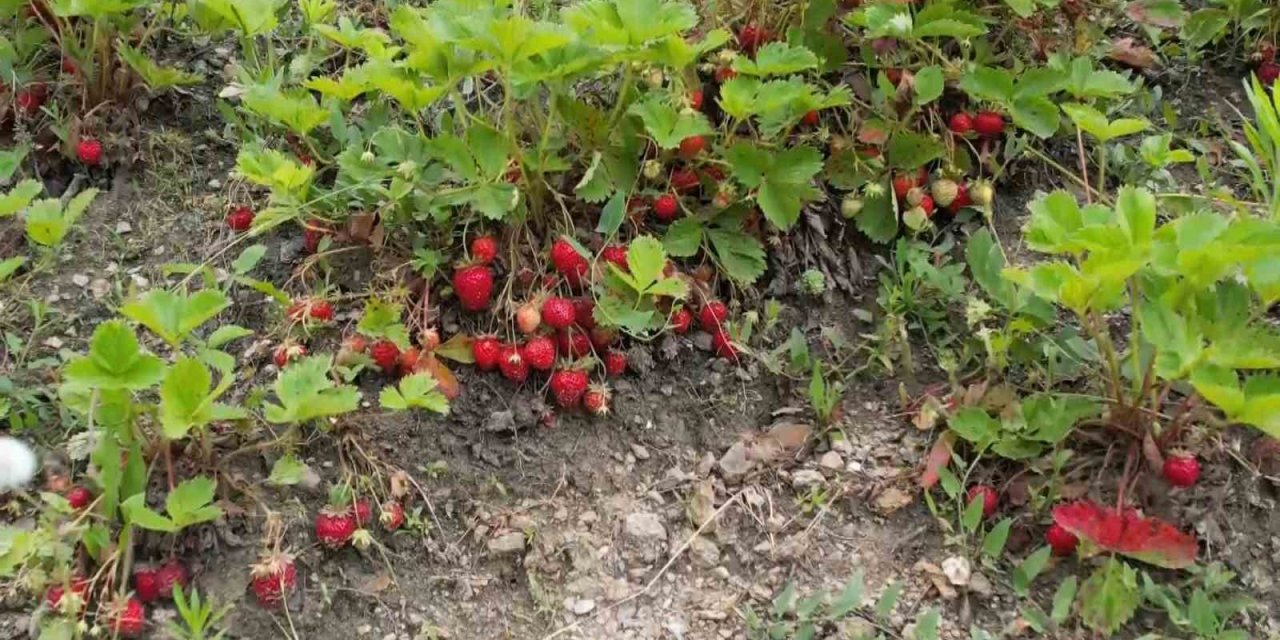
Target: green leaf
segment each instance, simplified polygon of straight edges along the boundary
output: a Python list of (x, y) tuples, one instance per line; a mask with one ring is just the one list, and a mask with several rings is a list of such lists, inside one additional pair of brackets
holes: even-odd
[(115, 320), (99, 324), (92, 336), (89, 355), (71, 361), (63, 371), (66, 381), (101, 389), (143, 389), (158, 383), (165, 375), (164, 363), (160, 358), (142, 353), (135, 334), (123, 321)]
[(402, 309), (400, 305), (375, 297), (370, 297), (366, 302), (365, 308), (356, 328), (357, 332), (368, 337), (389, 339), (402, 349), (409, 347), (408, 331), (401, 321)]
[(974, 495), (972, 499), (967, 502), (961, 516), (961, 522), (964, 532), (970, 534), (976, 532), (982, 520), (985, 501), (983, 495)]
[(231, 420), (244, 418), (247, 414), (243, 409), (217, 403), (216, 399), (230, 386), (230, 379), (216, 389), (212, 389), (212, 375), (201, 361), (194, 358), (185, 357), (179, 359), (170, 369), (161, 386), (161, 420), (164, 436), (170, 440), (177, 440), (186, 436), (191, 429), (202, 427), (214, 421)]
[(273, 386), (279, 405), (267, 403), (264, 407), (264, 416), (267, 421), (277, 424), (298, 423), (352, 412), (358, 408), (361, 392), (348, 385), (337, 385), (329, 375), (331, 360), (325, 356), (310, 356), (292, 363), (281, 372)]
[(288, 454), (277, 459), (266, 482), (273, 486), (290, 486), (298, 484), (306, 477), (309, 467), (292, 454)]
[(232, 272), (238, 275), (247, 275), (261, 260), (265, 255), (267, 249), (266, 245), (260, 244), (256, 244), (248, 247), (243, 250), (231, 264)]
[(602, 209), (596, 232), (610, 237), (617, 232), (625, 218), (628, 195), (622, 191), (617, 191)]
[(746, 186), (756, 190), (756, 201), (768, 220), (782, 230), (789, 229), (797, 221), (804, 202), (818, 198), (820, 194), (811, 184), (812, 178), (822, 170), (822, 159), (817, 150), (807, 146), (795, 147), (778, 152), (772, 152), (748, 143), (737, 143), (725, 153), (735, 179)]
[(285, 0), (198, 0), (198, 6), (208, 10), (220, 18), (226, 26), (232, 27), (244, 34), (250, 36), (261, 35), (272, 31), (277, 23), (276, 11), (284, 4)]
[(858, 229), (874, 242), (882, 244), (888, 243), (898, 235), (899, 221), (892, 195), (887, 180), (872, 185), (876, 187), (874, 194), (866, 193), (863, 198), (863, 208), (853, 221)]
[(967, 407), (956, 413), (948, 422), (949, 429), (964, 439), (974, 444), (980, 449), (986, 448), (999, 439), (1001, 427), (999, 422), (990, 416), (985, 410), (975, 407)]
[(17, 213), (30, 204), (32, 200), (43, 192), (44, 188), (39, 181), (32, 179), (27, 179), (20, 182), (11, 189), (0, 199), (0, 219)]
[(759, 240), (737, 228), (717, 226), (709, 229), (707, 233), (717, 260), (726, 275), (735, 282), (742, 284), (753, 284), (765, 271), (767, 267), (765, 250)]
[(1016, 94), (1014, 78), (1010, 72), (1003, 69), (987, 67), (977, 67), (963, 75), (960, 81), (960, 88), (969, 94), (971, 98), (988, 101), (1007, 106), (1013, 103)]
[(1199, 9), (1191, 14), (1183, 25), (1180, 36), (1190, 49), (1195, 50), (1203, 47), (1222, 38), (1226, 33), (1227, 27), (1230, 23), (1231, 17), (1227, 10), (1215, 7)]
[(1103, 565), (1099, 566), (1080, 588), (1080, 619), (1087, 627), (1099, 633), (1113, 634), (1132, 618), (1141, 602), (1141, 595), (1137, 581), (1137, 574), (1134, 568), (1111, 556)]
[(884, 621), (888, 619), (904, 589), (904, 583), (898, 581), (894, 581), (884, 590), (874, 606), (875, 617), (879, 620)]
[(137, 493), (121, 503), (120, 507), (126, 521), (143, 529), (167, 533), (175, 533), (180, 529), (172, 520), (148, 508), (145, 504), (145, 493)]
[(141, 298), (130, 301), (121, 308), (121, 313), (127, 317), (138, 322), (152, 331), (173, 347), (177, 347), (197, 328), (231, 305), (230, 300), (221, 291), (214, 289), (205, 289), (191, 295), (159, 289), (154, 289)]
[(210, 334), (206, 341), (206, 345), (211, 348), (217, 348), (237, 339), (253, 335), (253, 331), (237, 325), (223, 325)]
[[(31, 149), (28, 145), (23, 144), (14, 146), (10, 149), (0, 150), (0, 183), (4, 183), (9, 181), (17, 171)], [(0, 218), (7, 214), (3, 213), (3, 208), (0, 208)]]
[(1048, 98), (1041, 96), (1018, 97), (1009, 108), (1014, 124), (1040, 138), (1045, 139), (1052, 137), (1059, 127), (1059, 112), (1054, 102)]
[(1071, 606), (1074, 602), (1077, 590), (1077, 580), (1076, 576), (1068, 576), (1059, 586), (1054, 595), (1050, 617), (1056, 624), (1061, 625), (1066, 622), (1071, 610)]
[(380, 395), (380, 403), (383, 408), (393, 410), (423, 409), (440, 414), (447, 414), (449, 410), (449, 403), (447, 398), (440, 392), (436, 390), (437, 382), (433, 377), (426, 373), (415, 373), (400, 379), (397, 388), (385, 387)]
[(1224, 367), (1207, 364), (1202, 364), (1191, 372), (1190, 381), (1195, 390), (1208, 401), (1222, 410), (1228, 417), (1233, 418), (1239, 414), (1245, 407), (1246, 401), (1245, 393), (1241, 386), (1236, 372)]
[(695, 217), (683, 217), (669, 226), (663, 240), (663, 245), (669, 256), (680, 258), (686, 258), (695, 255), (701, 246), (702, 238), (702, 221)]
[(194, 525), (215, 520), (221, 517), (223, 513), (221, 509), (213, 504), (215, 496), (216, 486), (215, 482), (207, 476), (198, 476), (182, 482), (171, 490), (166, 500), (166, 511), (176, 528), (181, 529)]
[(314, 98), (304, 90), (283, 91), (271, 85), (253, 85), (241, 97), (243, 106), (256, 115), (278, 125), (282, 126), (299, 135), (304, 136), (314, 129), (327, 123), (329, 114), (327, 110), (319, 106)]
[(133, 48), (119, 40), (116, 44), (116, 52), (120, 57), (143, 81), (146, 86), (153, 90), (158, 90), (178, 86), (197, 84), (203, 81), (203, 77), (198, 74), (160, 65), (148, 57), (140, 50)]
[(886, 160), (889, 166), (905, 170), (914, 170), (934, 160), (942, 157), (945, 153), (945, 149), (937, 137), (908, 130), (904, 130), (895, 133), (889, 141), (885, 151)]
[(774, 75), (788, 75), (815, 68), (819, 65), (819, 59), (813, 52), (802, 46), (793, 46), (784, 42), (772, 42), (760, 48), (754, 59), (741, 55), (734, 61), (733, 69), (743, 75), (764, 77)]
[(1049, 546), (1042, 546), (1022, 561), (1015, 570), (1012, 579), (1012, 585), (1015, 593), (1024, 598), (1029, 592), (1031, 584), (1045, 568), (1050, 558), (1052, 550)]
[(4, 260), (0, 260), (0, 283), (4, 282), (21, 268), (26, 263), (27, 258), (23, 256), (17, 256)]
[(651, 94), (646, 98), (637, 102), (628, 109), (628, 113), (639, 117), (643, 123), (646, 131), (660, 148), (671, 149), (678, 147), (681, 141), (691, 136), (713, 134), (714, 130), (704, 115), (698, 112), (679, 112), (662, 94)]
[(986, 535), (983, 540), (982, 549), (984, 555), (994, 560), (998, 560), (1004, 550), (1008, 537), (1012, 523), (1012, 519), (1006, 518), (996, 524)]
[(840, 593), (830, 605), (829, 613), (831, 619), (839, 620), (860, 607), (865, 586), (862, 570), (856, 570)]
[(945, 87), (945, 80), (942, 69), (938, 66), (932, 65), (919, 70), (915, 76), (915, 93), (914, 102), (916, 106), (926, 105), (941, 97)]

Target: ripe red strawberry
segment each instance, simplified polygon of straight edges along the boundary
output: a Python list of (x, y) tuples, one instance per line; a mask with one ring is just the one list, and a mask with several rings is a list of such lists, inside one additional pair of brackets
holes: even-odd
[(966, 505), (971, 503), (976, 499), (981, 498), (982, 502), (982, 512), (984, 518), (988, 518), (995, 514), (997, 509), (999, 500), (998, 495), (995, 489), (988, 485), (975, 485), (969, 489), (966, 495)]
[(501, 343), (494, 336), (478, 336), (471, 342), (471, 349), (475, 364), (481, 371), (489, 371), (498, 367), (502, 349)]
[(668, 223), (674, 220), (678, 215), (680, 211), (679, 203), (676, 196), (672, 194), (664, 194), (655, 199), (653, 208), (655, 215), (661, 222)]
[(714, 75), (716, 82), (722, 84), (731, 80), (737, 76), (737, 72), (728, 66), (721, 66), (716, 69)]
[(159, 583), (157, 568), (146, 566), (140, 566), (135, 569), (133, 576), (135, 595), (144, 603), (150, 603), (159, 599), (163, 595)]
[(405, 523), (405, 516), (404, 509), (401, 503), (397, 501), (388, 501), (382, 506), (379, 518), (381, 524), (385, 531), (393, 532), (399, 529)]
[(764, 29), (754, 24), (748, 24), (741, 29), (737, 35), (737, 40), (740, 48), (749, 53), (753, 53), (769, 39), (769, 33)]
[(155, 570), (156, 581), (159, 588), (159, 598), (164, 599), (172, 599), (174, 586), (176, 586), (185, 591), (189, 584), (190, 576), (185, 566), (176, 559), (171, 559)]
[(968, 186), (962, 183), (957, 183), (957, 192), (955, 197), (952, 201), (946, 208), (950, 212), (954, 213), (965, 207), (972, 205), (972, 201), (968, 192)]
[(1079, 542), (1077, 536), (1073, 534), (1065, 528), (1055, 522), (1046, 532), (1045, 537), (1047, 544), (1051, 547), (1053, 556), (1068, 556), (1074, 552)]
[(1165, 458), (1162, 470), (1164, 478), (1172, 485), (1176, 487), (1190, 487), (1197, 483), (1200, 472), (1200, 466), (1196, 458), (1190, 455), (1171, 455)]
[(738, 357), (737, 347), (733, 344), (732, 339), (723, 327), (717, 327), (712, 333), (712, 346), (717, 356), (723, 358), (736, 361)]
[(330, 549), (338, 549), (348, 544), (358, 527), (354, 513), (349, 506), (344, 507), (326, 506), (315, 518), (314, 525), (316, 540), (322, 545)]
[(579, 369), (558, 369), (551, 375), (549, 385), (557, 405), (563, 408), (570, 408), (578, 405), (587, 389), (589, 381), (587, 373)]
[(276, 366), (282, 369), (291, 362), (306, 355), (307, 351), (304, 345), (291, 340), (286, 340), (285, 342), (277, 346), (273, 353), (273, 360)]
[(679, 145), (679, 155), (686, 160), (694, 158), (705, 149), (706, 143), (705, 137), (701, 135), (695, 135), (684, 138)]
[[(670, 182), (672, 189), (678, 193), (686, 193), (697, 189), (700, 185), (698, 174), (692, 169), (684, 168), (675, 170), (671, 173)], [(655, 201), (655, 207), (658, 205)]]
[(32, 116), (36, 114), (44, 103), (46, 95), (46, 89), (43, 83), (32, 83), (20, 90), (15, 95), (15, 105), (18, 111), (28, 116)]
[(702, 107), (704, 97), (702, 89), (695, 89), (690, 92), (688, 99), (691, 108), (695, 110), (700, 111)]
[(316, 300), (310, 305), (309, 314), (312, 319), (321, 322), (330, 322), (333, 318), (334, 312), (331, 304), (326, 300)]
[(906, 199), (908, 192), (916, 186), (913, 177), (907, 174), (896, 174), (892, 181), (892, 187), (896, 197), (900, 200)]
[(522, 169), (520, 165), (512, 161), (511, 166), (509, 166), (504, 175), (504, 179), (509, 183), (514, 184), (519, 182), (523, 176)]
[(927, 217), (931, 217), (935, 210), (935, 204), (931, 196), (926, 195), (922, 196), (918, 205), (924, 212)]
[(293, 556), (285, 553), (273, 552), (263, 555), (258, 563), (251, 567), (251, 582), (250, 587), (260, 605), (265, 608), (274, 609), (282, 605), (296, 585), (296, 569)]
[(591, 329), (589, 333), (590, 343), (597, 351), (603, 351), (616, 342), (618, 335), (617, 329), (610, 327), (597, 326)]
[(537, 370), (546, 371), (554, 367), (557, 349), (554, 341), (546, 336), (535, 336), (526, 342), (521, 349), (520, 353), (529, 366)]
[(69, 75), (76, 75), (78, 72), (78, 68), (74, 60), (65, 57), (61, 59), (60, 68), (63, 73)]
[(357, 334), (353, 334), (343, 341), (342, 348), (350, 351), (353, 353), (364, 353), (367, 348), (367, 342), (365, 338)]
[(801, 120), (801, 123), (807, 126), (816, 126), (820, 121), (820, 113), (816, 110), (810, 110), (804, 114)]
[(485, 235), (473, 239), (470, 246), (470, 253), (472, 258), (484, 264), (489, 264), (497, 257), (498, 247), (497, 241), (491, 236)]
[(234, 231), (239, 232), (243, 232), (249, 230), (252, 225), (255, 216), (252, 210), (247, 206), (240, 206), (231, 211), (227, 216), (225, 221), (227, 226)]
[(92, 138), (82, 138), (79, 142), (76, 149), (78, 159), (84, 164), (90, 166), (96, 166), (100, 164), (102, 155), (102, 145), (100, 141)]
[(582, 328), (590, 330), (596, 326), (594, 315), (595, 302), (593, 298), (589, 296), (574, 298), (573, 303), (575, 311), (575, 323)]
[(1005, 126), (1005, 122), (1003, 117), (1000, 113), (988, 110), (984, 110), (979, 112), (975, 117), (973, 126), (975, 131), (980, 135), (984, 137), (992, 137), (997, 136), (1003, 133)]
[(627, 260), (627, 248), (617, 245), (608, 245), (601, 251), (601, 258), (606, 262), (612, 264), (625, 273), (629, 273), (629, 266)]
[(379, 340), (371, 345), (369, 349), (369, 355), (380, 368), (386, 373), (392, 373), (397, 371), (400, 353), (400, 350), (397, 345), (388, 340)]
[(45, 599), (49, 606), (54, 609), (58, 609), (62, 603), (65, 595), (70, 593), (77, 597), (80, 606), (82, 606), (87, 599), (88, 590), (90, 586), (89, 581), (81, 577), (72, 577), (68, 585), (60, 584), (55, 584), (49, 587), (45, 595)]
[(357, 499), (351, 505), (350, 512), (358, 527), (363, 527), (370, 523), (372, 515), (371, 505), (369, 501), (365, 499)]
[(142, 602), (135, 598), (128, 598), (112, 604), (106, 613), (108, 631), (120, 638), (131, 638), (140, 637), (144, 630), (146, 615)]
[(580, 358), (589, 355), (593, 349), (589, 336), (580, 329), (572, 326), (558, 332), (556, 337), (557, 343), (557, 350), (560, 355), (567, 358)]
[(724, 181), (726, 177), (725, 171), (720, 166), (712, 164), (713, 165), (708, 165), (703, 168), (703, 175), (711, 181), (717, 184)]
[(699, 322), (701, 327), (708, 332), (713, 332), (721, 327), (728, 315), (728, 310), (726, 306), (723, 302), (716, 300), (712, 300), (705, 304), (699, 313)]
[(676, 334), (685, 334), (691, 327), (693, 320), (693, 315), (688, 309), (681, 307), (671, 314), (670, 321), (672, 329)]
[(75, 510), (83, 509), (91, 503), (94, 497), (92, 493), (86, 488), (82, 486), (73, 486), (68, 491), (65, 496), (70, 507)]
[(493, 276), (488, 267), (483, 265), (471, 265), (456, 270), (453, 279), (453, 285), (463, 309), (470, 311), (479, 311), (488, 308), (493, 288)]
[(1265, 61), (1258, 65), (1256, 72), (1260, 82), (1265, 86), (1271, 86), (1280, 76), (1280, 66), (1272, 61)]
[(602, 416), (609, 413), (609, 402), (611, 395), (607, 388), (601, 385), (591, 385), (586, 391), (582, 398), (582, 403), (585, 409), (593, 415)]
[(623, 375), (627, 369), (627, 358), (625, 353), (621, 351), (611, 350), (606, 352), (603, 357), (604, 367), (607, 375), (611, 377), (615, 377)]
[(564, 298), (556, 296), (551, 296), (544, 301), (541, 312), (543, 322), (554, 329), (561, 329), (571, 326), (576, 321), (576, 311), (572, 302)]
[(972, 131), (974, 127), (974, 121), (973, 116), (966, 112), (957, 112), (950, 117), (948, 121), (948, 127), (951, 132), (957, 135), (964, 135)]
[(580, 286), (582, 278), (589, 272), (589, 265), (585, 257), (581, 255), (573, 245), (563, 238), (559, 238), (553, 245), (550, 252), (550, 258), (558, 273), (562, 275), (570, 286), (575, 287)]
[(530, 368), (528, 364), (520, 353), (518, 348), (513, 345), (503, 345), (499, 360), (499, 368), (504, 377), (513, 382), (522, 383), (528, 378)]

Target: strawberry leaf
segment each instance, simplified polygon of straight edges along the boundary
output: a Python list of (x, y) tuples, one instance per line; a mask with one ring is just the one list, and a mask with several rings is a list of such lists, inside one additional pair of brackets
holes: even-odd
[(727, 151), (726, 157), (735, 178), (744, 185), (755, 190), (757, 203), (769, 221), (782, 230), (790, 229), (798, 219), (803, 203), (817, 198), (820, 194), (811, 184), (811, 179), (822, 170), (821, 156), (814, 148), (802, 146), (775, 152), (747, 143), (737, 143)]
[(1137, 572), (1131, 567), (1113, 557), (1108, 559), (1106, 563), (1096, 569), (1080, 588), (1080, 616), (1084, 624), (1095, 631), (1111, 635), (1133, 617), (1142, 599), (1137, 580)]
[(697, 112), (678, 112), (675, 107), (662, 96), (655, 94), (632, 105), (627, 112), (640, 118), (644, 125), (646, 131), (654, 140), (657, 145), (664, 149), (673, 149), (679, 146), (682, 140), (691, 136), (712, 134), (714, 130), (704, 115)]
[(426, 373), (415, 373), (401, 379), (397, 387), (387, 387), (382, 390), (379, 398), (381, 406), (385, 409), (394, 410), (424, 409), (439, 414), (447, 414), (449, 410), (449, 402), (445, 395), (436, 390), (437, 384), (436, 380)]
[(820, 61), (813, 52), (802, 46), (794, 46), (781, 42), (772, 42), (759, 49), (754, 59), (740, 55), (733, 63), (734, 70), (744, 75), (753, 76), (789, 75), (817, 67)]
[(359, 404), (360, 392), (353, 387), (346, 385), (337, 385), (328, 374), (332, 360), (325, 356), (310, 356), (290, 364), (280, 374), (273, 386), (280, 405), (265, 403), (263, 416), (267, 421), (277, 424), (298, 423), (355, 411)]
[(1180, 531), (1170, 524), (1156, 518), (1139, 516), (1136, 511), (1129, 509), (1118, 512), (1089, 501), (1080, 501), (1056, 507), (1053, 512), (1054, 522), (1102, 550), (1124, 555), (1160, 567), (1175, 569), (1185, 568), (1195, 563), (1197, 552), (1197, 543), (1193, 537)]

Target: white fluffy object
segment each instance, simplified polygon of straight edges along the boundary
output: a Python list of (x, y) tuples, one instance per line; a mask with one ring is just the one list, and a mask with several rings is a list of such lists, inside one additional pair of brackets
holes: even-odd
[(21, 488), (27, 485), (35, 475), (38, 467), (37, 457), (30, 447), (21, 441), (10, 437), (0, 436), (0, 491), (7, 491)]

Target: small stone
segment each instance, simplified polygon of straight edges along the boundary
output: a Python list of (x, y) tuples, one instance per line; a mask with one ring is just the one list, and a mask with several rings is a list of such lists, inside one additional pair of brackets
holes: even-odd
[(631, 449), (632, 453), (637, 460), (647, 460), (651, 457), (649, 451), (643, 446), (637, 443), (631, 443)]
[(638, 540), (666, 540), (667, 533), (660, 517), (656, 514), (648, 512), (636, 512), (627, 516), (624, 525), (624, 530), (627, 535)]
[(822, 455), (818, 462), (820, 466), (827, 469), (836, 470), (842, 469), (844, 467), (844, 463), (839, 453), (833, 451), (829, 451)]
[(712, 541), (702, 536), (697, 536), (690, 545), (690, 552), (696, 563), (704, 567), (714, 567), (719, 564), (721, 555), (718, 546)]
[(959, 556), (952, 556), (945, 559), (942, 563), (942, 570), (950, 583), (956, 586), (965, 586), (969, 584), (970, 578), (972, 573), (970, 563), (966, 558)]
[(747, 474), (754, 467), (754, 462), (748, 458), (748, 447), (742, 442), (737, 442), (719, 459), (719, 467), (726, 480), (736, 480)]
[(591, 599), (578, 599), (570, 602), (568, 609), (576, 615), (582, 616), (587, 614), (594, 610), (596, 606), (596, 602)]
[(490, 540), (487, 545), (489, 552), (496, 555), (513, 553), (517, 553), (524, 550), (525, 543), (524, 534), (518, 531), (514, 531), (499, 535)]
[(819, 471), (812, 469), (802, 469), (793, 473), (792, 478), (792, 487), (798, 490), (805, 490), (811, 487), (819, 486), (825, 482), (825, 478)]
[(72, 276), (72, 281), (76, 286), (83, 287), (87, 286), (90, 282), (89, 276), (82, 274), (76, 274)]
[(126, 234), (131, 232), (132, 228), (129, 222), (122, 220), (117, 223), (115, 229), (116, 233), (121, 234)]
[(367, 624), (359, 625), (356, 630), (358, 634), (362, 635), (366, 635), (372, 631), (372, 626)]
[(211, 189), (220, 189), (222, 185), (221, 181), (215, 178), (211, 179), (207, 182), (207, 187)]
[(92, 281), (89, 288), (91, 293), (95, 299), (99, 299), (107, 295), (111, 290), (111, 284), (105, 279), (100, 278)]

